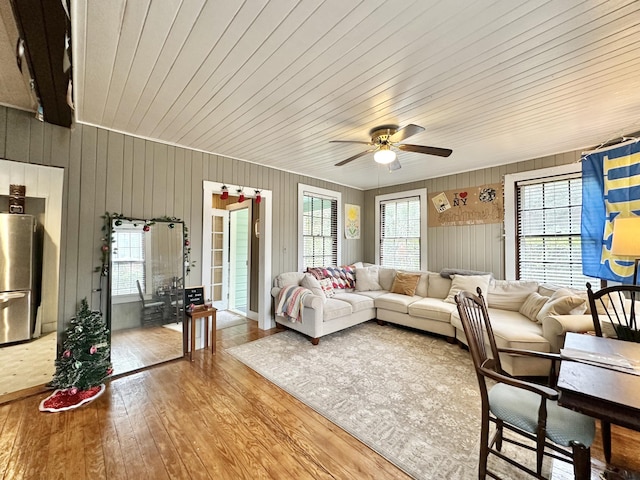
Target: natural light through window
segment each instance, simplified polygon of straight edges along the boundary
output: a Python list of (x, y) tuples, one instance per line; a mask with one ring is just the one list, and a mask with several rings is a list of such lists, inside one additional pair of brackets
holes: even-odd
[(327, 266), (337, 266), (339, 262), (340, 240), (338, 230), (341, 209), (340, 200), (340, 193), (312, 187), (299, 184), (299, 228), (301, 244), (300, 248), (301, 256), (299, 261), (302, 272), (310, 267)]

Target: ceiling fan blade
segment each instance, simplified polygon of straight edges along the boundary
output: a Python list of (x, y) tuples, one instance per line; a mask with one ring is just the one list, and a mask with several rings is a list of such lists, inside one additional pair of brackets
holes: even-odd
[(398, 131), (389, 137), (389, 143), (397, 143), (402, 141), (409, 137), (421, 132), (425, 130), (425, 128), (414, 124), (409, 124)]
[(411, 152), (433, 155), (444, 157), (447, 157), (451, 155), (452, 151), (451, 149), (417, 145), (405, 144), (401, 144), (399, 145), (395, 145), (395, 147), (401, 150)]
[(372, 149), (365, 151), (348, 158), (334, 165), (337, 166), (342, 166), (356, 159), (365, 155), (373, 152), (377, 150), (378, 149)]
[(331, 143), (353, 143), (357, 144), (374, 145), (374, 143), (365, 141), (361, 141), (341, 140), (332, 140), (328, 142)]
[(389, 172), (392, 172), (400, 169), (401, 167), (401, 165), (398, 159), (396, 158), (393, 162), (388, 165)]

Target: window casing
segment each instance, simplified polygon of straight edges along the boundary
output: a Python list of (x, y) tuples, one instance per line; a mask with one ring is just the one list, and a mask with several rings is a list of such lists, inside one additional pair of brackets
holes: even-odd
[(505, 176), (505, 263), (507, 279), (535, 280), (539, 282), (584, 289), (587, 281), (594, 281), (582, 274), (581, 243), (581, 234), (582, 182), (579, 165), (572, 164)]
[(340, 264), (340, 255), (341, 245), (339, 231), (339, 225), (341, 225), (341, 193), (299, 184), (299, 271), (305, 271), (308, 267), (329, 266), (336, 266)]
[(407, 270), (426, 270), (427, 256), (426, 250), (427, 228), (426, 189), (420, 189), (411, 191), (395, 193), (376, 197), (376, 263), (385, 267)]

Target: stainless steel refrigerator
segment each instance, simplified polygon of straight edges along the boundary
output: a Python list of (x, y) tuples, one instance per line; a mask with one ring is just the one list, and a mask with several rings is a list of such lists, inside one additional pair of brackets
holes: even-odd
[(35, 322), (36, 307), (35, 303), (36, 293), (36, 276), (34, 271), (35, 259), (35, 238), (36, 220), (32, 215), (12, 214), (0, 214), (0, 344), (22, 341), (30, 339), (32, 335)]

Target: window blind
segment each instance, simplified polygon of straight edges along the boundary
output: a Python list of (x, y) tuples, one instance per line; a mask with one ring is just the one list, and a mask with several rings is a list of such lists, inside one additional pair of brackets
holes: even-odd
[(420, 258), (420, 229), (421, 225), (420, 210), (420, 196), (389, 200), (380, 202), (380, 223), (379, 256), (381, 266), (409, 270), (419, 270), (421, 265)]
[(337, 266), (338, 253), (337, 249), (338, 241), (338, 227), (337, 223), (338, 213), (338, 203), (337, 199), (318, 195), (305, 192), (303, 196), (303, 260), (304, 268), (324, 266)]
[(112, 296), (133, 294), (138, 295), (138, 291), (136, 281), (139, 281), (142, 291), (146, 292), (145, 257), (145, 238), (144, 233), (140, 230), (122, 231), (118, 231), (113, 234), (112, 253)]
[(581, 241), (582, 179), (577, 175), (518, 183), (517, 186), (518, 278), (584, 289), (589, 278), (582, 274)]

